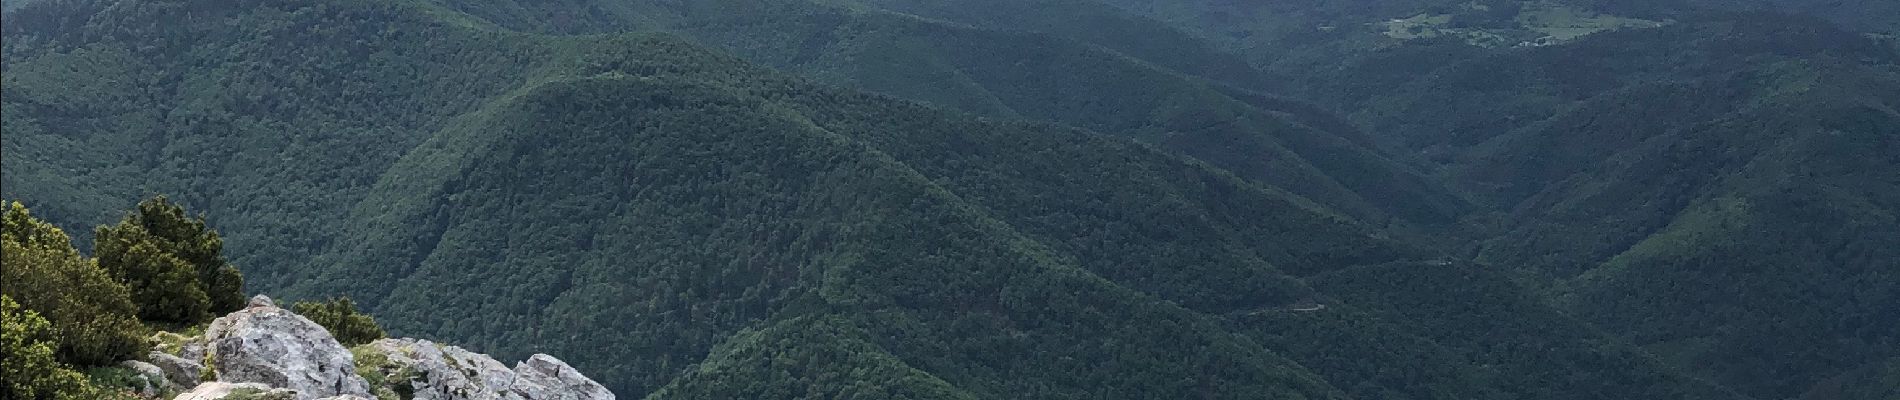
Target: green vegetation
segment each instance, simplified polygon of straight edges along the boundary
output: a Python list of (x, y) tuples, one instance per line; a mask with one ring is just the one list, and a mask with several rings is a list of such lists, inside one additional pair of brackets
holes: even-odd
[[(108, 248), (137, 240), (133, 251), (112, 253), (117, 257), (104, 261), (83, 256), (71, 245), (71, 238), (61, 229), (39, 219), (20, 202), (6, 202), (7, 209), (0, 216), (0, 246), (4, 246), (4, 282), (0, 287), (0, 312), (5, 320), (4, 343), (0, 343), (6, 377), (2, 398), (27, 400), (138, 399), (136, 391), (160, 387), (135, 371), (117, 365), (120, 361), (141, 359), (155, 346), (146, 339), (153, 326), (176, 327), (183, 323), (179, 309), (204, 314), (209, 306), (197, 268), (158, 248), (177, 249), (192, 260), (220, 260), (217, 234), (206, 227), (202, 218), (186, 219), (181, 208), (158, 197), (140, 204), (139, 211), (118, 227), (100, 228), (101, 247)], [(333, 321), (353, 339), (382, 335), (371, 319), (356, 312), (346, 298), (306, 307), (324, 321)], [(157, 350), (176, 354), (185, 337), (165, 332), (157, 336)], [(154, 279), (138, 274), (160, 268), (175, 268), (186, 272), (174, 280)], [(242, 281), (234, 268), (223, 266), (211, 277), (235, 284)], [(197, 301), (181, 309), (179, 298)], [(203, 381), (215, 378), (213, 370), (206, 369)], [(226, 297), (241, 296), (233, 285)], [(143, 296), (127, 287), (129, 283), (142, 289)], [(165, 236), (153, 235), (149, 229), (171, 233)], [(161, 389), (157, 395), (164, 397), (172, 393)]]
[[(1448, 223), (1466, 206), (1410, 168), (1382, 157), (1356, 129), (1342, 125), (1315, 126), (1316, 112), (1284, 97), (1271, 102), (1247, 101), (1257, 88), (1276, 84), (1236, 57), (1224, 54), (1187, 35), (1108, 7), (1084, 1), (992, 1), (950, 3), (904, 0), (862, 2), (779, 1), (758, 7), (713, 3), (675, 6), (653, 1), (525, 4), (520, 8), (483, 6), (497, 1), (450, 2), (446, 5), (520, 29), (563, 32), (612, 32), (643, 29), (662, 30), (727, 50), (751, 61), (839, 85), (916, 100), (989, 117), (1041, 119), (1129, 137), (1193, 156), (1246, 178), (1275, 186), (1355, 217), (1377, 223)], [(564, 20), (573, 29), (556, 29), (547, 17), (578, 6), (608, 11)], [(1089, 43), (1027, 31), (1051, 31), (1087, 37)]]
[[(293, 298), (350, 297), (292, 306), (352, 345), (384, 336), (369, 309), (395, 334), (442, 338), (507, 359), (552, 352), (628, 398), (1306, 398), (1310, 399), (1881, 398), (1891, 386), (1899, 304), (1890, 265), (1900, 247), (1900, 140), (1900, 53), (1891, 45), (1817, 19), (1623, 0), (1291, 2), (1081, 0), (664, 2), (274, 0), (243, 4), (130, 0), (9, 5), (4, 42), (4, 196), (34, 201), (41, 216), (67, 227), (112, 222), (108, 209), (161, 190), (216, 217), (217, 230), (161, 197), (75, 243), (20, 211), (8, 213), (8, 261), (34, 264), (16, 279), (69, 282), (126, 302), (6, 289), (56, 331), (107, 332), (80, 345), (48, 341), (57, 361), (116, 358), (137, 320), (183, 326), (235, 306), (241, 284)], [(358, 351), (359, 370), (374, 381), (405, 379), (370, 352)]]
[(222, 254), (222, 241), (216, 232), (207, 227), (203, 217), (188, 217), (182, 207), (161, 195), (143, 201), (117, 225), (100, 227), (95, 234), (95, 252), (99, 266), (130, 289), (133, 301), (138, 304), (140, 319), (170, 324), (189, 325), (209, 320), (213, 315), (222, 315), (242, 308), (245, 302), (241, 289), (242, 277), (236, 268), (227, 264)]
[(297, 314), (303, 316), (324, 327), (344, 346), (354, 346), (371, 342), (386, 336), (383, 330), (371, 316), (358, 311), (353, 301), (346, 297), (337, 297), (326, 301), (314, 302), (301, 301), (294, 303), (290, 309)]
[(0, 398), (26, 400), (131, 400), (140, 398), (130, 392), (125, 383), (130, 380), (120, 368), (94, 368), (85, 373), (78, 372), (69, 364), (60, 361), (56, 356), (56, 349), (65, 347), (64, 340), (52, 324), (35, 311), (24, 307), (7, 295), (0, 295), (0, 374), (7, 378), (0, 381)]
[(55, 400), (82, 399), (88, 390), (84, 375), (72, 370), (58, 362), (53, 354), (58, 345), (49, 322), (32, 310), (23, 308), (9, 296), (0, 296), (0, 327), (4, 328), (0, 336), (0, 369), (7, 378), (0, 385), (0, 391), (9, 399)]
[(790, 399), (809, 398), (845, 399), (923, 399), (968, 400), (976, 397), (924, 372), (910, 367), (864, 338), (865, 333), (851, 328), (848, 322), (836, 318), (801, 317), (780, 323), (761, 331), (739, 333), (716, 348), (708, 360), (650, 396), (654, 398), (704, 398)]
[[(1478, 366), (1476, 376), (1497, 381), (1496, 386), (1509, 395), (1503, 398), (1576, 399), (1593, 398), (1602, 393), (1625, 393), (1624, 398), (1734, 398), (1738, 395), (1721, 387), (1684, 376), (1659, 375), (1641, 372), (1670, 369), (1609, 337), (1597, 334), (1591, 326), (1544, 306), (1541, 299), (1511, 283), (1502, 272), (1469, 264), (1395, 263), (1338, 271), (1310, 280), (1320, 289), (1411, 329), (1407, 333), (1427, 338), (1465, 359), (1465, 365)], [(1496, 351), (1515, 346), (1536, 351)]]
[(199, 364), (206, 366), (200, 373), (199, 380), (203, 382), (215, 381), (218, 377), (216, 369), (216, 354), (212, 352), (207, 352)]
[(164, 382), (152, 382), (136, 371), (129, 368), (117, 366), (88, 368), (84, 373), (92, 387), (98, 388), (91, 395), (94, 400), (137, 400), (146, 398), (138, 393), (142, 390), (151, 389), (153, 394), (152, 398), (171, 398), (177, 395), (176, 391), (166, 388)]
[[(1889, 45), (1817, 19), (1760, 12), (1703, 12), (1658, 1), (1643, 8), (1620, 2), (1563, 2), (1567, 8), (1674, 23), (1659, 27), (1594, 33), (1552, 46), (1488, 49), (1458, 40), (1411, 40), (1395, 43), (1366, 38), (1348, 24), (1312, 42), (1278, 41), (1261, 67), (1299, 78), (1295, 91), (1343, 112), (1402, 152), (1412, 153), (1491, 212), (1470, 215), (1461, 233), (1476, 244), (1452, 242), (1547, 294), (1566, 312), (1640, 346), (1678, 368), (1757, 398), (1791, 398), (1848, 371), (1892, 356), (1898, 328), (1890, 315), (1900, 302), (1889, 290), (1893, 220), (1900, 194), (1890, 179), (1900, 168), (1886, 152), (1893, 150), (1899, 54)], [(1348, 12), (1316, 6), (1267, 19), (1310, 12), (1332, 18), (1373, 22), (1427, 15), (1441, 28), (1493, 30), (1520, 24), (1550, 2), (1527, 2), (1515, 12), (1491, 2), (1425, 4), (1391, 1)], [(1862, 13), (1850, 18), (1894, 20), (1890, 5), (1821, 4)], [(1235, 18), (1227, 21), (1178, 21), (1182, 24), (1218, 32), (1263, 19)], [(1129, 7), (1167, 20), (1172, 10)], [(1325, 63), (1300, 64), (1308, 53), (1328, 56)], [(1172, 6), (1187, 10), (1207, 2), (1184, 2)]]
[(183, 350), (184, 346), (191, 337), (177, 333), (160, 331), (152, 336), (153, 350), (173, 355), (179, 355)]
[(1839, 399), (1844, 400), (1871, 400), (1892, 398), (1900, 394), (1900, 357), (1880, 362), (1873, 363), (1851, 370), (1847, 373), (1823, 381), (1812, 389), (1802, 395), (1801, 400)]
[(74, 249), (64, 231), (36, 218), (20, 202), (7, 202), (8, 209), (0, 217), (4, 224), (0, 231), (0, 254), (6, 268), (0, 269), (0, 276), (6, 284), (0, 286), (0, 291), (27, 310), (48, 318), (56, 353), (61, 362), (80, 365), (105, 365), (141, 356), (148, 350), (144, 337), (146, 330), (136, 319), (138, 308), (130, 299), (126, 288)]
[(251, 388), (238, 388), (231, 391), (224, 399), (233, 400), (295, 400), (296, 396), (292, 394), (280, 393), (273, 393), (263, 390)]
[[(400, 400), (406, 398), (396, 390), (406, 390), (413, 391), (413, 387), (407, 385), (397, 386), (386, 385), (390, 380), (405, 381), (411, 381), (415, 372), (407, 367), (397, 367), (389, 362), (388, 354), (383, 353), (369, 346), (359, 345), (350, 348), (358, 375), (364, 378), (378, 400)], [(413, 392), (408, 395), (413, 396)]]
[[(1884, 153), (1898, 143), (1891, 133), (1900, 79), (1892, 70), (1897, 54), (1849, 33), (1810, 21), (1778, 19), (1768, 15), (1741, 15), (1726, 21), (1689, 21), (1661, 29), (1603, 34), (1561, 48), (1506, 53), (1448, 66), (1388, 97), (1407, 105), (1371, 108), (1364, 115), (1397, 131), (1458, 133), (1412, 137), (1407, 145), (1440, 155), (1450, 178), (1503, 212), (1474, 220), (1479, 261), (1514, 269), (1549, 292), (1565, 310), (1712, 380), (1764, 399), (1794, 397), (1821, 381), (1868, 362), (1891, 357), (1899, 327), (1893, 319), (1873, 316), (1890, 313), (1900, 300), (1880, 288), (1895, 282), (1884, 268), (1894, 256), (1893, 212), (1900, 209), (1900, 189), (1888, 179), (1900, 165)], [(1497, 114), (1457, 113), (1478, 106), (1511, 109)]]

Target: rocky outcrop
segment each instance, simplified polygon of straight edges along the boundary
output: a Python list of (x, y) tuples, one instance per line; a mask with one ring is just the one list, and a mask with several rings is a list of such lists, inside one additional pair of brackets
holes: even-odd
[(305, 400), (347, 394), (368, 396), (369, 390), (366, 381), (356, 373), (352, 354), (337, 342), (322, 326), (284, 309), (273, 306), (268, 299), (260, 296), (252, 301), (252, 307), (218, 318), (210, 324), (203, 339), (209, 350), (208, 359), (220, 382), (255, 383), (297, 391), (298, 399)]
[(412, 393), (415, 400), (447, 400), (502, 399), (515, 380), (515, 374), (501, 363), (486, 355), (470, 352), (454, 346), (445, 346), (425, 340), (406, 339), (381, 339), (366, 345), (358, 350), (366, 357), (361, 363), (365, 369), (364, 373), (385, 377), (381, 381), (393, 391)]
[(192, 388), (199, 384), (199, 378), (205, 373), (205, 367), (200, 363), (181, 357), (156, 351), (148, 354), (148, 358), (155, 367), (162, 371), (163, 375), (177, 388)]
[(418, 339), (382, 339), (359, 348), (366, 373), (378, 374), (381, 382), (393, 392), (412, 394), (415, 400), (612, 400), (616, 397), (605, 388), (556, 358), (538, 353), (512, 369), (486, 355)]
[(612, 400), (616, 397), (603, 386), (586, 377), (570, 366), (560, 360), (544, 354), (535, 354), (525, 361), (518, 363), (514, 371), (516, 378), (511, 390), (525, 399), (534, 400)]
[(138, 374), (135, 390), (141, 397), (148, 398), (156, 396), (162, 389), (169, 388), (176, 390), (177, 386), (166, 379), (164, 371), (159, 367), (150, 363), (134, 360), (128, 360), (120, 363), (120, 366), (133, 371)]
[(252, 297), (248, 300), (246, 308), (253, 308), (266, 307), (275, 308), (277, 307), (274, 302), (270, 297), (260, 294)]
[(255, 383), (207, 382), (197, 386), (190, 391), (179, 395), (173, 400), (219, 400), (229, 398), (242, 398), (248, 400), (292, 400), (297, 398), (295, 392), (287, 389), (273, 388), (267, 385)]
[[(544, 354), (537, 354), (511, 368), (487, 355), (419, 339), (381, 339), (352, 350), (343, 348), (322, 326), (276, 305), (266, 296), (253, 297), (247, 308), (214, 320), (200, 338), (161, 333), (152, 337), (159, 350), (148, 355), (152, 363), (127, 367), (178, 387), (193, 388), (173, 400), (253, 399), (286, 400), (376, 400), (380, 396), (419, 400), (614, 400), (616, 395), (560, 360)], [(200, 377), (216, 377), (210, 382), (199, 383)]]

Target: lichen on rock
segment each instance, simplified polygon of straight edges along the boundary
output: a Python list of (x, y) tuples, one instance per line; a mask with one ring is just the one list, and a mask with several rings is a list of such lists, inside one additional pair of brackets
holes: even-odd
[(349, 351), (336, 342), (324, 328), (287, 310), (271, 306), (266, 299), (259, 305), (232, 313), (214, 320), (207, 329), (204, 339), (210, 352), (206, 366), (215, 369), (218, 381), (262, 383), (271, 387), (295, 390), (301, 400), (346, 394), (369, 395), (368, 385), (355, 371), (353, 359)]

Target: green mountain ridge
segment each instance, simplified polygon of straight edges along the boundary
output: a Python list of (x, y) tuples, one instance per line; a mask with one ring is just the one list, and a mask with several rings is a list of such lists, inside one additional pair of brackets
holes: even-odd
[[(304, 297), (349, 294), (377, 313), (395, 334), (446, 339), (504, 358), (555, 352), (624, 396), (663, 398), (1336, 398), (1340, 399), (1861, 398), (1881, 395), (1895, 346), (1893, 243), (1898, 171), (1895, 50), (1824, 22), (1763, 13), (1690, 14), (1610, 3), (1577, 6), (1673, 21), (1664, 27), (1603, 32), (1545, 47), (1489, 48), (1456, 41), (1378, 39), (1380, 48), (1238, 46), (1159, 14), (1086, 1), (988, 2), (978, 9), (920, 0), (835, 1), (583, 2), (280, 0), (258, 3), (125, 0), (42, 3), (8, 11), (4, 32), (4, 197), (31, 201), (38, 215), (73, 228), (111, 219), (99, 212), (157, 190), (210, 213), (253, 289)], [(1314, 55), (1335, 56), (1337, 71), (1281, 81)], [(1435, 4), (1389, 2), (1346, 13), (1408, 13), (1431, 11)], [(1332, 92), (1309, 104), (1280, 94)], [(1279, 47), (1305, 52), (1266, 64)]]
[[(332, 111), (335, 103), (299, 101), (300, 97), (212, 96), (201, 117), (164, 135), (158, 171), (175, 171), (177, 182), (153, 185), (242, 220), (302, 226), (295, 241), (265, 245), (291, 229), (241, 223), (222, 226), (233, 243), (267, 250), (235, 257), (257, 285), (295, 294), (350, 294), (381, 314), (393, 332), (447, 338), (508, 357), (531, 351), (571, 349), (571, 361), (625, 394), (668, 388), (679, 396), (718, 395), (690, 388), (732, 384), (683, 372), (740, 331), (802, 318), (824, 318), (829, 326), (859, 332), (890, 355), (863, 359), (917, 380), (896, 390), (965, 392), (982, 397), (1156, 396), (1197, 391), (1215, 397), (1341, 397), (1322, 376), (1224, 329), (1211, 312), (1281, 306), (1314, 295), (1291, 275), (1427, 254), (1406, 248), (1314, 203), (1132, 142), (1049, 125), (986, 122), (872, 95), (823, 89), (658, 37), (549, 38), (473, 28), (398, 5), (284, 3), (220, 17), (235, 24), (154, 27), (167, 36), (244, 37), (231, 29), (286, 38), (282, 49), (248, 48), (218, 41), (177, 40), (157, 49), (115, 42), (9, 41), (9, 55), (60, 48), (8, 66), (8, 114), (9, 171), (35, 171), (38, 139), (15, 140), (76, 117), (120, 122), (115, 115), (34, 114), (55, 92), (91, 101), (113, 90), (44, 92), (33, 68), (99, 54), (118, 61), (132, 52), (195, 54), (201, 47), (241, 55), (225, 87), (244, 89), (243, 71), (275, 71), (250, 77), (265, 88), (351, 70), (327, 81), (349, 82), (421, 67), (484, 65), (478, 80), (447, 74), (407, 83), (422, 90), (388, 86), (305, 86), (314, 93), (404, 103), (379, 93), (464, 93), (415, 106)], [(275, 155), (361, 167), (300, 166), (333, 172), (309, 175), (244, 161), (279, 148)], [(402, 44), (410, 37), (430, 37), (410, 48), (364, 43), (336, 48), (302, 46), (337, 34)], [(392, 119), (434, 134), (354, 137)], [(331, 66), (354, 62), (385, 69), (339, 70), (297, 63), (303, 54), (333, 54)], [(129, 12), (159, 18), (208, 10), (120, 3)], [(206, 126), (225, 129), (240, 146), (222, 147), (189, 133)], [(335, 188), (330, 196), (298, 201), (298, 187)], [(147, 133), (97, 130), (94, 144)], [(227, 160), (234, 165), (171, 169), (187, 160)], [(212, 182), (287, 176), (250, 188)], [(186, 77), (187, 67), (119, 70)], [(328, 127), (287, 136), (255, 127)], [(336, 159), (315, 151), (381, 149)], [(327, 115), (359, 115), (365, 118), (288, 124)], [(619, 160), (582, 171), (576, 159)], [(1029, 187), (1067, 186), (1062, 197)], [(338, 214), (349, 224), (307, 223)], [(150, 59), (194, 66), (192, 57)], [(806, 381), (806, 390), (846, 390)]]
[[(1895, 203), (1891, 177), (1900, 169), (1882, 149), (1893, 149), (1894, 53), (1849, 33), (1813, 21), (1762, 14), (1733, 14), (1733, 18), (1685, 22), (1659, 29), (1601, 34), (1565, 46), (1516, 51), (1454, 63), (1405, 85), (1416, 89), (1378, 94), (1409, 104), (1395, 108), (1372, 100), (1360, 118), (1395, 123), (1375, 131), (1424, 133), (1407, 145), (1444, 162), (1449, 179), (1466, 187), (1479, 202), (1499, 205), (1502, 215), (1477, 218), (1487, 239), (1475, 251), (1488, 264), (1521, 267), (1531, 282), (1548, 282), (1566, 310), (1645, 347), (1686, 369), (1708, 371), (1706, 377), (1762, 398), (1792, 398), (1828, 376), (1887, 356), (1896, 329), (1885, 315), (1896, 309), (1891, 276), (1879, 271), (1893, 259), (1890, 226)], [(1485, 109), (1495, 113), (1457, 113), (1461, 109)]]
[[(631, 2), (592, 5), (598, 12), (567, 20), (581, 32), (611, 32), (650, 29), (674, 33), (727, 50), (752, 61), (832, 83), (931, 103), (991, 117), (1042, 119), (1110, 133), (1125, 134), (1200, 158), (1246, 177), (1286, 189), (1356, 217), (1375, 222), (1444, 223), (1466, 210), (1465, 202), (1429, 182), (1411, 168), (1386, 159), (1360, 133), (1337, 125), (1319, 131), (1301, 122), (1326, 120), (1325, 112), (1293, 102), (1252, 102), (1235, 99), (1252, 93), (1229, 94), (1234, 88), (1270, 85), (1259, 73), (1187, 36), (1162, 34), (1161, 26), (1083, 2), (1065, 3), (1069, 9), (1090, 11), (1078, 14), (997, 4), (1003, 10), (1036, 10), (1036, 16), (1079, 18), (1157, 34), (1149, 35), (1118, 34), (1112, 38), (1153, 37), (1170, 45), (1136, 46), (1113, 50), (1059, 36), (997, 24), (966, 25), (983, 20), (968, 16), (946, 23), (942, 14), (911, 15), (891, 10), (943, 9), (941, 4), (890, 2), (841, 6), (807, 1), (765, 1), (761, 2), (714, 2), (679, 5)], [(556, 32), (545, 15), (567, 7), (555, 4), (495, 6), (464, 2), (449, 5), (524, 29)], [(1143, 52), (1133, 56), (1116, 50)]]

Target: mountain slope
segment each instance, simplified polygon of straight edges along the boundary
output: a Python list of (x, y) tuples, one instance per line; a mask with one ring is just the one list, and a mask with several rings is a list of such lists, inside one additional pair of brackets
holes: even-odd
[(1447, 177), (1501, 212), (1474, 220), (1483, 240), (1474, 251), (1484, 263), (1517, 268), (1550, 291), (1568, 311), (1705, 377), (1762, 398), (1794, 397), (1830, 376), (1888, 356), (1896, 330), (1890, 319), (1870, 317), (1894, 312), (1894, 277), (1881, 271), (1892, 263), (1893, 178), (1900, 170), (1887, 153), (1894, 145), (1895, 52), (1816, 20), (1765, 14), (1723, 14), (1654, 29), (1599, 34), (1566, 45), (1496, 52), (1431, 69), (1395, 91), (1375, 95), (1357, 115), (1446, 166)]
[[(1657, 193), (1680, 198), (1680, 208), (1663, 226), (1567, 285), (1578, 313), (1685, 362), (1711, 365), (1716, 378), (1750, 390), (1790, 397), (1833, 374), (1892, 355), (1900, 325), (1886, 316), (1900, 310), (1900, 296), (1894, 296), (1891, 269), (1900, 244), (1894, 212), (1900, 208), (1899, 162), (1889, 152), (1900, 148), (1893, 93), (1900, 90), (1900, 74), (1870, 80), (1840, 76), (1873, 77), (1855, 68), (1836, 70), (1821, 67), (1797, 73), (1815, 81), (1789, 83), (1813, 87), (1764, 104), (1770, 110), (1747, 110), (1661, 140), (1670, 150), (1647, 146), (1619, 155), (1613, 173), (1589, 177), (1600, 189), (1581, 191), (1568, 184), (1559, 189), (1589, 200), (1640, 193), (1627, 185), (1645, 185), (1631, 176), (1675, 176), (1647, 171), (1663, 160), (1682, 159), (1650, 152), (1690, 153), (1697, 157), (1718, 157), (1724, 170), (1685, 194)], [(1735, 138), (1747, 132), (1774, 136)], [(1551, 214), (1575, 212), (1560, 205)], [(1650, 323), (1665, 317), (1670, 323)]]
[(1706, 7), (1748, 10), (1762, 9), (1817, 16), (1852, 29), (1871, 32), (1884, 32), (1890, 34), (1900, 31), (1900, 5), (1892, 2), (1873, 0), (1847, 0), (1837, 1), (1815, 0), (1754, 0), (1732, 1), (1691, 0), (1690, 3)]
[[(383, 188), (415, 188), (411, 182), (468, 189), (468, 193), (393, 192), (367, 188), (363, 212), (432, 210), (451, 200), (461, 212), (390, 231), (356, 231), (356, 227), (380, 227), (372, 217), (340, 225), (341, 256), (317, 255), (308, 262), (252, 256), (249, 267), (281, 285), (296, 281), (310, 293), (351, 293), (386, 313), (393, 330), (470, 338), (470, 344), (511, 355), (528, 349), (501, 346), (499, 340), (542, 334), (585, 352), (574, 362), (597, 367), (604, 381), (625, 392), (641, 393), (661, 385), (727, 335), (766, 316), (765, 311), (816, 301), (812, 307), (844, 307), (864, 326), (877, 327), (885, 346), (962, 386), (992, 396), (1058, 396), (1078, 390), (1124, 387), (1129, 396), (1176, 391), (1189, 382), (1235, 388), (1227, 396), (1270, 396), (1295, 393), (1312, 398), (1330, 398), (1330, 389), (1287, 361), (1222, 333), (1204, 318), (1110, 284), (1062, 262), (893, 160), (768, 107), (759, 97), (737, 95), (714, 84), (667, 76), (667, 69), (707, 72), (758, 72), (660, 38), (633, 38), (576, 44), (548, 38), (529, 51), (481, 45), (493, 58), (519, 54), (570, 54), (563, 50), (616, 44), (635, 59), (612, 59), (579, 77), (528, 76), (524, 89), (498, 96), (461, 121), (440, 123), (446, 128), (382, 172)], [(290, 14), (349, 21), (369, 31), (408, 26), (419, 15), (398, 8), (344, 4), (334, 8), (287, 7)], [(591, 160), (646, 160), (655, 164), (637, 166), (652, 180), (617, 181), (640, 176), (579, 170), (570, 151), (612, 151)], [(1125, 369), (1096, 369), (1100, 376), (1072, 382), (1057, 360), (1117, 356)], [(1013, 342), (1045, 353), (940, 353), (928, 347)], [(955, 329), (957, 321), (1020, 324), (1019, 333), (986, 338)], [(383, 251), (380, 242), (411, 243), (405, 231), (438, 237), (412, 258)], [(482, 53), (439, 45), (451, 43), (508, 43), (509, 38), (465, 30), (435, 43), (441, 51)], [(204, 178), (243, 180), (271, 176), (271, 170), (240, 169)], [(629, 324), (656, 327), (656, 335), (630, 340), (602, 332), (625, 331)], [(602, 230), (598, 251), (579, 240), (571, 229)], [(519, 204), (539, 204), (550, 220), (505, 211)], [(773, 232), (800, 240), (742, 251)], [(1109, 330), (1111, 320), (1158, 324), (1143, 330)], [(626, 115), (647, 115), (654, 130), (628, 129)], [(1114, 350), (1079, 337), (1096, 335), (1113, 343), (1146, 344)], [(653, 268), (646, 281), (617, 279), (642, 266)], [(994, 307), (985, 317), (940, 308)], [(545, 201), (526, 203), (505, 193), (542, 193)], [(983, 356), (1023, 360), (1014, 367), (994, 366)], [(587, 223), (604, 211), (627, 224)], [(635, 62), (670, 55), (702, 62)], [(655, 264), (623, 262), (636, 253), (658, 258)], [(636, 140), (635, 147), (600, 146), (602, 140)], [(748, 225), (740, 210), (790, 212), (761, 214)], [(242, 226), (228, 228), (233, 238), (260, 233)], [(914, 235), (942, 238), (942, 243), (907, 242)], [(706, 222), (731, 226), (733, 231), (703, 231)], [(504, 178), (531, 173), (565, 180)], [(1047, 296), (1059, 293), (1089, 300), (1086, 304)], [(612, 341), (605, 347), (565, 332)], [(595, 303), (653, 304), (657, 310)], [(177, 190), (220, 200), (215, 191)], [(425, 174), (437, 165), (461, 174)], [(616, 196), (645, 203), (598, 202)], [(726, 134), (731, 142), (707, 141), (713, 133)], [(255, 200), (286, 202), (295, 198), (259, 196)], [(366, 257), (363, 264), (324, 264)], [(616, 179), (617, 185), (592, 184), (592, 179)], [(1195, 351), (1178, 346), (1208, 346), (1218, 351)], [(679, 225), (655, 224), (671, 214)], [(637, 290), (635, 285), (657, 285), (661, 291)], [(207, 208), (231, 207), (213, 199)], [(619, 318), (590, 319), (602, 312)]]
[[(728, 398), (773, 399), (808, 398), (867, 399), (976, 399), (974, 395), (959, 390), (936, 378), (903, 364), (864, 338), (865, 334), (836, 319), (817, 317), (807, 317), (786, 321), (762, 330), (741, 333), (715, 349), (708, 360), (647, 398)], [(850, 376), (830, 373), (841, 364), (849, 366)], [(763, 368), (756, 365), (759, 359), (769, 365)], [(828, 388), (815, 394), (812, 388)]]
[[(1895, 312), (1892, 242), (1893, 178), (1900, 170), (1891, 162), (1895, 55), (1891, 46), (1852, 29), (1877, 31), (1894, 17), (1889, 3), (1774, 1), (1750, 2), (1372, 2), (1331, 4), (1111, 1), (1121, 7), (1182, 27), (1248, 55), (1262, 68), (1304, 78), (1295, 91), (1344, 112), (1385, 141), (1444, 167), (1445, 179), (1499, 212), (1470, 218), (1478, 260), (1517, 270), (1524, 281), (1545, 287), (1570, 312), (1663, 356), (1679, 367), (1763, 398), (1791, 398), (1829, 384), (1835, 376), (1889, 357), (1896, 329), (1888, 316)], [(1536, 27), (1525, 16), (1552, 3), (1619, 16), (1668, 22), (1656, 28), (1614, 30), (1523, 47), (1488, 45), (1470, 34)], [(1763, 12), (1713, 12), (1697, 6), (1742, 10), (1769, 3), (1818, 18)], [(1483, 18), (1496, 9), (1518, 12), (1515, 18)], [(1410, 32), (1379, 31), (1394, 26), (1418, 28)]]
[[(446, 5), (519, 29), (561, 32), (666, 31), (733, 52), (749, 60), (832, 83), (931, 103), (991, 117), (1040, 119), (1133, 137), (1191, 155), (1240, 175), (1288, 190), (1355, 217), (1383, 224), (1388, 219), (1430, 224), (1443, 223), (1466, 210), (1464, 202), (1407, 167), (1387, 159), (1358, 131), (1336, 125), (1315, 129), (1326, 113), (1290, 101), (1256, 102), (1238, 99), (1273, 84), (1243, 63), (1161, 25), (1086, 2), (1064, 3), (1064, 8), (996, 6), (997, 12), (961, 17), (940, 12), (954, 8), (930, 2), (890, 1), (839, 5), (802, 1), (698, 2), (689, 5), (647, 1), (588, 3), (596, 12), (575, 18), (553, 17), (576, 7), (551, 3), (504, 6), (455, 1)], [(1023, 30), (1016, 24), (984, 23), (1013, 9), (1037, 11), (1027, 22), (1055, 16), (1080, 19), (1044, 25), (1066, 33), (1113, 32), (1100, 43), (1147, 43), (1111, 39), (1141, 37), (1167, 43), (1102, 47), (1048, 34)], [(1062, 30), (1085, 23), (1109, 24), (1104, 29)]]
[[(161, 189), (210, 212), (230, 240), (256, 249), (233, 255), (254, 287), (294, 296), (349, 294), (375, 310), (394, 333), (445, 338), (506, 358), (557, 351), (621, 394), (685, 398), (784, 393), (909, 393), (920, 397), (1037, 398), (1290, 398), (1376, 397), (1347, 390), (1374, 386), (1396, 398), (1457, 398), (1469, 392), (1499, 398), (1571, 389), (1577, 396), (1733, 398), (1623, 347), (1567, 368), (1589, 376), (1639, 376), (1588, 386), (1486, 379), (1470, 360), (1531, 358), (1543, 348), (1458, 340), (1432, 329), (1438, 310), (1400, 317), (1376, 313), (1407, 301), (1317, 290), (1300, 277), (1434, 256), (1323, 203), (1119, 136), (1043, 123), (1002, 122), (789, 77), (661, 35), (550, 36), (516, 33), (425, 3), (278, 1), (247, 7), (191, 7), (199, 3), (119, 1), (39, 19), (8, 15), (5, 141), (8, 197), (59, 199), (75, 190), (110, 194)], [(1447, 374), (1392, 379), (1313, 347), (1358, 351), (1332, 342), (1379, 342), (1382, 332), (1401, 332), (1418, 347), (1364, 353)], [(90, 54), (115, 54), (150, 67), (110, 72), (102, 82), (147, 82), (109, 90), (54, 90)], [(1303, 312), (1318, 303), (1328, 322), (1269, 329), (1237, 325), (1248, 315)], [(127, 180), (88, 179), (76, 190), (46, 182), (98, 158)], [(1607, 338), (1586, 333), (1540, 341), (1565, 348), (1602, 348)], [(1413, 288), (1421, 293), (1511, 292), (1508, 284), (1470, 288), (1434, 283)], [(900, 385), (856, 388), (837, 376), (893, 377)], [(865, 352), (816, 370), (798, 364), (839, 351)], [(1530, 318), (1552, 310), (1526, 301), (1497, 318)], [(110, 159), (105, 154), (157, 154), (157, 164)], [(1519, 361), (1527, 377), (1564, 372)], [(16, 24), (22, 21), (90, 21), (68, 26)]]
[[(764, 109), (760, 102), (693, 87), (654, 86), (631, 77), (551, 83), (526, 94), (479, 135), (504, 135), (493, 146), (471, 154), (471, 169), (444, 176), (444, 192), (419, 205), (452, 213), (441, 216), (442, 231), (420, 264), (394, 284), (378, 305), (393, 325), (426, 332), (477, 336), (472, 343), (495, 345), (516, 335), (564, 338), (577, 363), (600, 366), (631, 392), (643, 392), (646, 371), (673, 374), (664, 364), (684, 365), (735, 330), (767, 317), (800, 315), (799, 306), (840, 310), (900, 358), (966, 390), (988, 397), (1060, 397), (1104, 389), (1139, 398), (1183, 391), (1177, 373), (1195, 374), (1186, 382), (1234, 388), (1223, 396), (1271, 396), (1281, 392), (1324, 397), (1327, 389), (1288, 362), (1222, 334), (1199, 317), (1113, 285), (1071, 267), (895, 161)], [(586, 173), (563, 161), (581, 158), (637, 163), (616, 173)], [(1083, 376), (1061, 359), (1119, 358)], [(330, 280), (357, 276), (346, 268), (326, 271)], [(432, 326), (403, 321), (424, 316), (443, 323)], [(1205, 353), (1181, 346), (1210, 346), (1223, 349)], [(998, 347), (1044, 349), (1038, 352), (999, 351)], [(536, 121), (564, 121), (557, 124), (517, 125)], [(535, 136), (510, 136), (532, 128)], [(631, 337), (599, 332), (637, 332)], [(362, 285), (353, 278), (336, 285)]]

